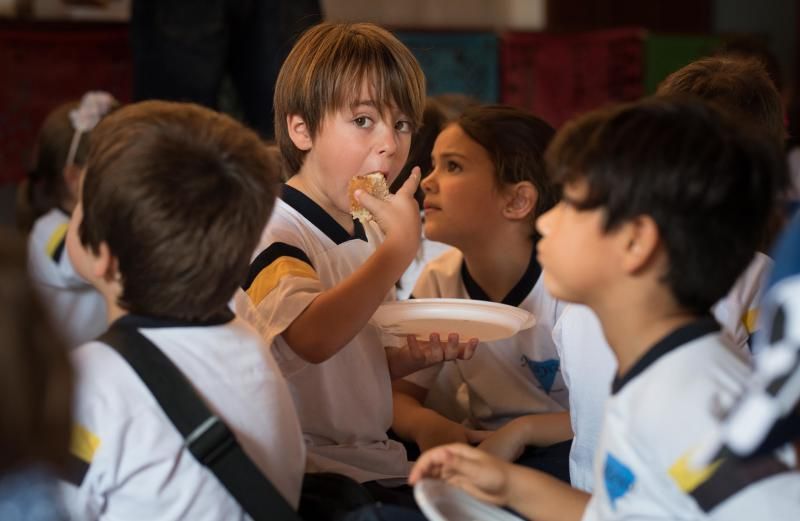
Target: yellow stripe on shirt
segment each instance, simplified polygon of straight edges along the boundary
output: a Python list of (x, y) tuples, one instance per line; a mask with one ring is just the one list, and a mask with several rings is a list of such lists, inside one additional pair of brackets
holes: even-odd
[(101, 441), (98, 437), (83, 426), (79, 424), (73, 424), (72, 435), (70, 446), (70, 452), (75, 456), (87, 463), (91, 463), (94, 457), (96, 451), (100, 445)]
[(282, 278), (289, 276), (317, 279), (317, 275), (313, 268), (307, 263), (293, 257), (283, 256), (278, 258), (262, 270), (255, 278), (250, 285), (246, 292), (253, 304), (257, 306), (278, 284)]
[(67, 232), (68, 228), (68, 223), (62, 223), (56, 227), (48, 240), (46, 244), (45, 249), (47, 256), (52, 258), (56, 250), (59, 246), (63, 240)]
[(744, 326), (749, 334), (751, 334), (756, 331), (758, 320), (759, 312), (759, 308), (753, 308), (744, 313), (741, 319)]
[(721, 459), (701, 468), (694, 468), (690, 461), (691, 453), (688, 453), (677, 460), (669, 469), (668, 473), (681, 490), (688, 493), (692, 491), (711, 477), (721, 464), (723, 460)]

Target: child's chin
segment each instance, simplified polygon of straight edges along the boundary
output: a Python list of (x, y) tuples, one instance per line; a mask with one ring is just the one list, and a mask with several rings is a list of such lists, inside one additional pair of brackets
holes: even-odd
[(543, 280), (545, 287), (550, 295), (556, 299), (568, 302), (575, 302), (575, 296), (565, 291), (562, 285), (558, 284), (543, 266)]
[(423, 228), (423, 233), (425, 238), (432, 241), (439, 242), (447, 242), (445, 237), (442, 236), (437, 230), (435, 226), (431, 226), (427, 222)]

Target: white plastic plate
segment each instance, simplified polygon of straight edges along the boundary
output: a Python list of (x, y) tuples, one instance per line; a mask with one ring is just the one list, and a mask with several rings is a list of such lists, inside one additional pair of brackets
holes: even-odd
[(479, 501), (463, 491), (439, 480), (429, 479), (423, 479), (414, 486), (414, 496), (423, 513), (429, 521), (521, 521), (521, 519), (498, 507)]
[(475, 337), (482, 341), (492, 341), (510, 337), (522, 330), (532, 327), (536, 323), (533, 314), (519, 308), (503, 304), (465, 299), (410, 299), (408, 300), (392, 302), (381, 305), (373, 316), (372, 321), (386, 333), (399, 336), (414, 335), (421, 339), (427, 340), (431, 333), (439, 333), (444, 341), (449, 333), (458, 333), (462, 342)]

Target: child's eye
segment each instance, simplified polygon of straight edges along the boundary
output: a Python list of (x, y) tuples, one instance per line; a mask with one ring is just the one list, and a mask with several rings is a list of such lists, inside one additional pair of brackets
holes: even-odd
[(359, 116), (354, 118), (353, 122), (357, 128), (369, 128), (373, 125), (373, 121), (370, 117), (364, 116)]
[(461, 171), (461, 166), (457, 163), (453, 161), (447, 161), (446, 165), (448, 173), (449, 172), (456, 172)]
[(395, 127), (396, 130), (403, 133), (408, 133), (412, 132), (413, 128), (411, 124), (411, 122), (405, 120), (401, 120), (396, 122)]

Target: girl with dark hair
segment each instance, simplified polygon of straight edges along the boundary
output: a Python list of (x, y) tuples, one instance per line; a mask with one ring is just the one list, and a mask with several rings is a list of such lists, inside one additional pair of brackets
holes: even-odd
[(394, 382), (394, 430), (399, 437), (416, 444), (422, 450), (450, 441), (478, 442), (490, 432), (513, 422), (545, 422), (536, 445), (553, 449), (532, 449), (526, 453), (522, 444), (487, 438), (483, 447), (512, 461), (524, 456), (524, 461), (567, 480), (568, 443), (572, 435), (567, 412), (567, 390), (561, 375), (559, 357), (552, 339), (552, 329), (564, 306), (545, 291), (536, 257), (535, 219), (558, 202), (558, 191), (545, 172), (544, 150), (555, 132), (547, 123), (529, 113), (508, 106), (484, 106), (470, 109), (440, 132), (433, 147), (431, 172), (420, 184), (424, 191), (425, 237), (454, 246), (426, 266), (411, 293), (418, 298), (458, 298), (491, 301), (519, 307), (535, 314), (537, 325), (510, 338), (481, 345), (472, 360), (442, 364)]
[(70, 347), (74, 347), (99, 335), (106, 327), (105, 307), (101, 297), (87, 282), (77, 275), (64, 249), (66, 232), (70, 216), (76, 203), (80, 177), (88, 152), (90, 134), (99, 120), (116, 107), (117, 102), (109, 93), (99, 92), (88, 92), (80, 102), (71, 102), (60, 106), (48, 115), (40, 131), (36, 147), (35, 163), (20, 191), (19, 199), (18, 225), (29, 232), (29, 272), (37, 292), (56, 326)]

